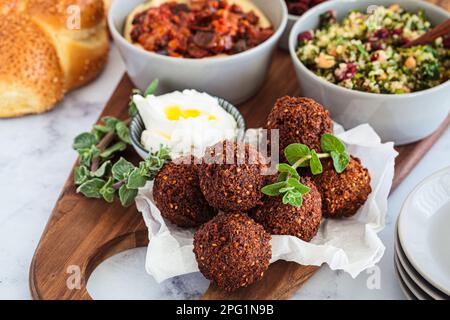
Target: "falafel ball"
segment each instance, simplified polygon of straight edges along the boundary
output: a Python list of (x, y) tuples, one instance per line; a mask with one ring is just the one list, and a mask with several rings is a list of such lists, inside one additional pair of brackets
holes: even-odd
[(188, 162), (181, 159), (166, 163), (156, 176), (154, 182), (153, 195), (156, 205), (164, 218), (177, 225), (184, 228), (196, 227), (206, 222), (217, 214), (217, 210), (211, 207), (205, 199), (200, 189), (198, 176), (193, 157)]
[(326, 133), (332, 133), (332, 122), (328, 111), (320, 104), (313, 99), (301, 97), (292, 97), (286, 96), (277, 100), (273, 108), (268, 117), (266, 127), (268, 129), (279, 129), (279, 135), (280, 159), (284, 159), (284, 149), (289, 145), (293, 143), (299, 143), (304, 144), (320, 153), (321, 151), (321, 145), (320, 143), (322, 135)]
[(194, 236), (194, 251), (200, 272), (214, 284), (218, 287), (226, 291), (230, 292), (242, 287), (249, 286), (262, 278), (264, 273), (267, 269), (272, 255), (270, 242), (271, 236), (265, 231), (263, 227), (245, 214), (241, 213), (220, 213), (215, 217), (197, 230)]
[(323, 162), (323, 174), (312, 177), (322, 195), (323, 207), (324, 216), (334, 218), (348, 217), (353, 216), (366, 201), (372, 190), (370, 185), (371, 179), (369, 172), (361, 163), (360, 159), (352, 156), (346, 169), (340, 174), (335, 171), (332, 160), (328, 159)]
[(211, 206), (226, 211), (246, 211), (260, 204), (263, 195), (260, 190), (264, 186), (265, 178), (263, 174), (267, 168), (266, 161), (262, 155), (251, 145), (242, 143), (238, 144), (231, 141), (222, 141), (207, 149), (198, 170), (200, 182), (200, 187), (206, 199)]
[(282, 197), (278, 196), (272, 197), (265, 197), (263, 205), (254, 210), (250, 215), (255, 221), (263, 225), (266, 231), (271, 234), (280, 235), (288, 235), (295, 236), (304, 241), (310, 241), (317, 233), (321, 223), (322, 211), (322, 199), (321, 195), (313, 181), (308, 177), (302, 177), (300, 181), (311, 189), (308, 193), (303, 195), (303, 202), (301, 207), (296, 207), (289, 204), (283, 204)]

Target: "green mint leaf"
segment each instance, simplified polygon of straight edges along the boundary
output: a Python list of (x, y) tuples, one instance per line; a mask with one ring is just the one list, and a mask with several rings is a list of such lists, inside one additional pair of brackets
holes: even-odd
[(282, 163), (277, 165), (277, 170), (281, 173), (287, 173), (291, 175), (292, 177), (299, 178), (299, 176), (298, 172), (294, 168), (287, 164)]
[(285, 182), (288, 176), (288, 173), (287, 172), (284, 172), (280, 173), (277, 179), (277, 182)]
[(291, 165), (295, 163), (299, 160), (310, 155), (310, 151), (309, 147), (303, 144), (295, 143), (291, 144), (285, 148), (284, 152), (286, 158)]
[(116, 124), (121, 121), (114, 117), (106, 117), (102, 118), (102, 120), (104, 123), (106, 127), (108, 127), (111, 132), (115, 131), (116, 125)]
[(350, 157), (348, 153), (344, 152), (342, 153), (338, 153), (334, 151), (332, 151), (331, 153), (330, 151), (331, 159), (332, 157), (334, 167), (337, 173), (341, 173), (345, 170), (348, 165), (350, 161)]
[(91, 173), (92, 176), (95, 177), (100, 178), (104, 176), (110, 168), (111, 166), (111, 161), (107, 161), (103, 163), (96, 171)]
[(100, 190), (99, 192), (103, 198), (103, 199), (109, 203), (113, 202), (114, 198), (115, 190), (112, 186), (113, 186), (114, 180), (111, 176), (108, 180)]
[(290, 178), (287, 182), (288, 185), (295, 188), (296, 191), (301, 194), (306, 194), (310, 192), (310, 188), (307, 186), (301, 183), (298, 179)]
[(75, 185), (80, 185), (87, 181), (87, 180), (89, 177), (89, 169), (85, 166), (79, 166), (75, 168), (74, 173), (74, 181)]
[(289, 204), (296, 207), (301, 207), (303, 202), (303, 198), (302, 194), (294, 194), (289, 197)]
[(170, 160), (170, 150), (168, 146), (165, 146), (161, 145), (159, 150), (156, 154), (157, 157), (165, 161), (168, 160)]
[(129, 112), (128, 112), (130, 117), (134, 117), (138, 112), (138, 110), (136, 104), (132, 101), (130, 101), (129, 108)]
[(276, 196), (280, 194), (280, 189), (281, 189), (286, 186), (286, 182), (278, 182), (276, 183), (264, 186), (261, 190), (262, 193), (269, 196)]
[(149, 168), (147, 166), (146, 161), (141, 161), (139, 164), (139, 174), (144, 177), (149, 178), (150, 174), (151, 174)]
[(146, 96), (153, 95), (156, 91), (157, 88), (159, 84), (159, 80), (158, 79), (154, 79), (156, 80), (153, 80), (146, 90), (144, 94), (144, 96)]
[(323, 171), (323, 167), (319, 158), (315, 150), (312, 150), (311, 154), (310, 165), (311, 171), (313, 175), (317, 175), (322, 173)]
[(127, 126), (124, 122), (120, 121), (116, 123), (115, 130), (119, 138), (124, 142), (128, 144), (131, 144), (131, 142), (129, 130)]
[(131, 95), (129, 104), (129, 108), (128, 112), (130, 117), (134, 117), (138, 112), (137, 106), (133, 100), (133, 96), (136, 95), (142, 95), (142, 92), (138, 89), (133, 89), (132, 91), (132, 95)]
[(285, 193), (282, 198), (282, 203), (286, 205), (287, 204), (290, 202), (290, 197), (289, 193)]
[(125, 142), (121, 141), (119, 141), (110, 147), (104, 150), (100, 155), (101, 157), (106, 159), (107, 158), (111, 157), (114, 153), (118, 152), (123, 151), (126, 149), (127, 145)]
[(92, 154), (89, 149), (85, 150), (80, 150), (79, 152), (80, 158), (79, 163), (80, 161), (80, 165), (88, 167), (91, 165)]
[(101, 179), (97, 178), (94, 178), (94, 179), (86, 181), (77, 188), (77, 193), (81, 193), (85, 196), (89, 198), (101, 198), (100, 189), (105, 185), (105, 181)]
[(141, 168), (135, 168), (128, 177), (127, 188), (132, 189), (137, 189), (142, 187), (146, 184), (147, 180), (147, 178), (146, 176), (142, 174), (142, 172)]
[(289, 192), (295, 190), (295, 188), (293, 187), (283, 187), (285, 188), (281, 188), (279, 191), (279, 193), (284, 193)]
[(98, 140), (96, 141), (100, 141), (105, 135), (106, 134), (102, 132), (95, 129), (94, 128), (91, 132), (95, 137)]
[(99, 156), (100, 152), (100, 150), (94, 145), (90, 146), (92, 147), (86, 149), (82, 149), (78, 150), (80, 158), (80, 165), (82, 165), (88, 167), (91, 165), (91, 162), (93, 158)]
[(333, 151), (339, 153), (344, 153), (346, 149), (344, 144), (340, 139), (335, 136), (331, 134), (330, 134), (325, 133), (321, 138), (321, 148), (323, 152), (327, 152), (330, 153)]
[(136, 189), (129, 189), (126, 185), (122, 185), (122, 186), (119, 190), (119, 196), (121, 203), (124, 207), (127, 207), (134, 203), (134, 200), (138, 193), (138, 190)]
[(122, 181), (128, 178), (128, 177), (134, 169), (135, 167), (134, 165), (123, 158), (122, 157), (113, 165), (112, 170), (112, 174), (115, 180)]
[(282, 199), (282, 203), (286, 205), (287, 204), (289, 204), (296, 207), (301, 207), (303, 200), (302, 194), (298, 192), (293, 191), (285, 193)]
[(104, 125), (94, 125), (94, 130), (104, 133), (108, 133), (111, 132), (111, 128), (108, 127)]
[(150, 153), (148, 157), (144, 160), (143, 168), (141, 168), (141, 172), (143, 176), (144, 174), (148, 179), (152, 180), (161, 169), (167, 160), (170, 160), (170, 152), (168, 148), (163, 146), (160, 146), (160, 150), (155, 153)]
[(83, 133), (74, 138), (73, 149), (79, 151), (79, 150), (88, 149), (90, 148), (98, 142), (96, 138), (92, 133), (85, 132)]

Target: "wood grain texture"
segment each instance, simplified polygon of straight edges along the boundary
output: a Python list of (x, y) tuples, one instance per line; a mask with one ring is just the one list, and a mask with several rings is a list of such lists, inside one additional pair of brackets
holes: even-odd
[(423, 45), (431, 43), (438, 38), (446, 35), (450, 33), (450, 19), (448, 19), (431, 30), (424, 34), (418, 38), (404, 45), (403, 47), (408, 48), (419, 45)]
[(426, 2), (429, 2), (439, 6), (447, 10), (448, 11), (450, 11), (450, 0), (426, 0)]
[[(72, 174), (70, 174), (52, 213), (34, 255), (30, 269), (30, 276), (29, 280), (31, 293), (34, 299), (90, 299), (86, 286), (88, 278), (97, 265), (109, 257), (125, 250), (148, 245), (147, 230), (141, 216), (134, 205), (124, 210), (118, 201), (108, 204), (100, 200), (88, 199), (76, 193)], [(209, 288), (202, 299), (287, 299), (301, 287), (315, 272), (320, 267), (308, 266), (301, 266), (291, 262), (280, 261), (271, 265), (261, 281), (250, 287), (239, 290), (231, 294), (227, 294), (214, 287)], [(249, 127), (257, 127), (263, 124), (276, 99), (284, 95), (299, 95), (297, 82), (288, 54), (277, 51), (267, 81), (256, 96), (240, 107)], [(420, 142), (398, 148), (400, 155), (397, 160), (393, 189), (399, 185), (450, 124), (450, 115), (437, 132)], [(127, 104), (133, 86), (128, 77), (124, 76), (104, 110), (101, 116), (109, 115), (124, 119), (127, 115)], [(76, 273), (78, 267), (82, 278), (79, 288), (70, 288), (71, 281)], [(128, 149), (126, 157), (137, 163), (139, 157), (132, 151)], [(432, 1), (449, 7), (450, 1)]]

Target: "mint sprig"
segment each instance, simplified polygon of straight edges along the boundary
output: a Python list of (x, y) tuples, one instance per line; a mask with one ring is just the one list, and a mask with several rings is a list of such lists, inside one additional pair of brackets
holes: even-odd
[[(111, 161), (117, 153), (124, 151), (131, 142), (128, 125), (131, 119), (122, 121), (114, 117), (103, 117), (100, 124), (94, 125), (92, 131), (82, 133), (75, 138), (73, 147), (79, 154), (79, 165), (74, 170), (74, 182), (77, 187), (77, 192), (89, 198), (101, 198), (108, 202), (113, 202), (117, 193), (123, 206), (128, 206), (133, 203), (139, 188), (144, 186), (147, 181), (154, 178), (166, 161), (170, 160), (169, 150), (162, 145), (158, 152), (152, 153), (143, 161), (136, 166), (122, 157), (114, 163)], [(154, 80), (144, 93), (136, 89), (132, 94), (151, 95), (157, 90), (158, 80)], [(138, 110), (131, 98), (129, 114), (134, 115)]]
[(347, 168), (351, 156), (347, 153), (345, 145), (339, 138), (331, 134), (324, 134), (321, 138), (321, 145), (322, 153), (318, 153), (307, 146), (303, 144), (295, 143), (288, 146), (284, 149), (285, 156), (289, 164), (281, 163), (276, 167), (279, 173), (277, 182), (266, 186), (261, 189), (261, 192), (269, 196), (282, 196), (282, 200), (283, 204), (289, 204), (297, 207), (301, 207), (304, 195), (310, 192), (310, 188), (300, 182), (300, 176), (297, 169), (301, 167), (309, 167), (313, 175), (321, 174), (324, 170), (320, 159), (327, 158), (331, 158), (336, 172), (341, 173)]
[(145, 97), (151, 95), (153, 95), (156, 91), (158, 87), (159, 83), (159, 79), (154, 79), (145, 91), (144, 94), (141, 90), (137, 89), (134, 89), (130, 98), (129, 107), (129, 114), (131, 117), (135, 116), (138, 112), (138, 110), (133, 100), (133, 96), (136, 95), (141, 95)]

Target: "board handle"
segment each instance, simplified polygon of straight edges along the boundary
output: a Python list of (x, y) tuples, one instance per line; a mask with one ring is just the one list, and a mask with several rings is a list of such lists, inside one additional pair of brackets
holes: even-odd
[(208, 289), (202, 297), (201, 300), (280, 300), (289, 299), (307, 280), (311, 278), (320, 267), (318, 266), (306, 266), (300, 265), (294, 262), (282, 261), (278, 261), (270, 265), (270, 266), (261, 280), (251, 286), (237, 290), (231, 293), (228, 293), (212, 285)]

